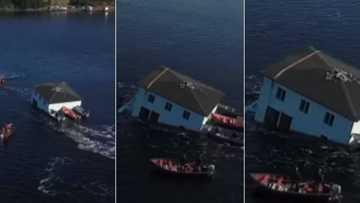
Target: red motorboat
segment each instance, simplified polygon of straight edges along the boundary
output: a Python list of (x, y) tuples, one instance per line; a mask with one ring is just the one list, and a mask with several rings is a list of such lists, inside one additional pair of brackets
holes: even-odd
[(2, 78), (0, 78), (0, 87), (1, 87), (5, 86), (6, 80)]
[(73, 111), (70, 109), (66, 107), (62, 107), (62, 111), (66, 117), (72, 120), (80, 120), (81, 118), (81, 116), (77, 114)]
[(150, 163), (158, 170), (166, 174), (184, 176), (212, 177), (215, 173), (215, 165), (211, 164), (202, 164), (196, 163), (196, 161), (185, 162), (181, 163), (181, 161), (169, 159), (157, 158), (153, 158), (155, 159), (150, 159)]
[(239, 116), (237, 117), (232, 117), (224, 115), (217, 113), (212, 113), (210, 119), (217, 124), (221, 125), (225, 127), (233, 128), (238, 129), (243, 129), (244, 123), (244, 122), (243, 118)]
[(1, 129), (0, 133), (0, 137), (3, 143), (6, 144), (8, 143), (10, 138), (13, 134), (15, 130), (15, 128), (13, 124), (11, 123), (6, 123)]
[(268, 173), (251, 173), (250, 175), (252, 179), (256, 182), (257, 186), (257, 192), (265, 195), (274, 196), (277, 198), (285, 198), (292, 201), (309, 202), (337, 202), (341, 201), (342, 197), (341, 192), (341, 186), (337, 184), (331, 183), (325, 183), (313, 181), (306, 181), (298, 180), (285, 176)]

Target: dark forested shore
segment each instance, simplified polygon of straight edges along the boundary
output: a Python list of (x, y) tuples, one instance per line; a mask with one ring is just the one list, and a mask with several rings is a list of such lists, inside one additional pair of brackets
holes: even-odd
[(0, 0), (0, 12), (38, 12), (45, 11), (43, 12), (50, 11), (67, 11), (71, 12), (82, 11), (113, 11), (115, 3), (114, 0)]

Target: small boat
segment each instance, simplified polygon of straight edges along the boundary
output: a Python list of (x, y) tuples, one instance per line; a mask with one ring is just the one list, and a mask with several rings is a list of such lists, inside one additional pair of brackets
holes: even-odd
[(10, 138), (13, 134), (15, 130), (15, 128), (13, 124), (11, 123), (6, 123), (1, 129), (0, 133), (0, 137), (3, 143), (6, 144), (8, 143)]
[(80, 120), (81, 118), (81, 116), (75, 113), (75, 112), (68, 108), (64, 106), (61, 110), (64, 115), (68, 118), (72, 120)]
[(212, 177), (215, 173), (215, 165), (211, 164), (205, 164), (197, 163), (196, 161), (192, 161), (182, 162), (177, 160), (158, 158), (153, 158), (155, 159), (150, 159), (150, 163), (159, 171), (165, 174), (181, 176), (205, 177)]
[(0, 87), (1, 87), (5, 86), (6, 82), (6, 80), (2, 78), (0, 78)]
[(331, 183), (327, 183), (312, 181), (306, 181), (298, 180), (285, 176), (268, 173), (251, 173), (250, 175), (252, 179), (256, 182), (257, 186), (257, 192), (265, 195), (272, 196), (278, 198), (285, 198), (289, 200), (305, 202), (337, 202), (341, 201), (342, 197), (341, 192), (341, 186), (337, 184)]
[(77, 106), (72, 109), (75, 113), (79, 115), (83, 118), (88, 118), (90, 117), (90, 113), (84, 109), (84, 108), (80, 106)]
[(215, 122), (214, 123), (219, 125), (222, 126), (235, 129), (243, 129), (244, 123), (243, 118), (238, 116), (239, 117), (232, 117), (224, 115), (217, 113), (212, 113), (210, 117), (211, 121)]

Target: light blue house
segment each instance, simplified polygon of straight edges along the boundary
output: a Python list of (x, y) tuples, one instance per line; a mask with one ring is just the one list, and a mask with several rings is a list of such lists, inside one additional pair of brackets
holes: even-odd
[(151, 122), (157, 122), (169, 125), (176, 126), (199, 131), (209, 118), (210, 114), (216, 111), (217, 107), (223, 96), (222, 92), (184, 75), (177, 72), (167, 67), (162, 67), (152, 72), (139, 82), (137, 92), (130, 105), (132, 116)]
[(262, 123), (268, 128), (284, 131), (293, 131), (316, 136), (324, 136), (331, 140), (341, 143), (349, 143), (356, 135), (360, 134), (360, 73), (357, 69), (334, 58), (317, 49), (310, 48), (298, 52), (271, 66), (263, 71), (264, 78), (261, 92), (257, 104), (255, 120)]

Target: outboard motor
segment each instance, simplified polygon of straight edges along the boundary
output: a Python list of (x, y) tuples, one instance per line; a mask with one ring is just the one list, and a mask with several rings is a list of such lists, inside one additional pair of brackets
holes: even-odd
[(341, 186), (337, 184), (333, 184), (331, 187), (331, 189), (333, 194), (330, 198), (329, 196), (329, 202), (333, 202), (340, 203), (343, 197), (341, 194), (342, 188), (341, 190)]
[(322, 169), (320, 167), (318, 170), (318, 174), (320, 178), (321, 182), (324, 182), (325, 178), (325, 176)]
[(215, 172), (215, 165), (214, 164), (210, 164), (208, 167), (208, 169), (211, 175), (213, 175)]
[(332, 187), (335, 193), (337, 194), (341, 194), (341, 186), (337, 184), (334, 184)]

